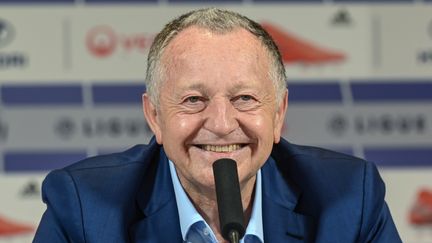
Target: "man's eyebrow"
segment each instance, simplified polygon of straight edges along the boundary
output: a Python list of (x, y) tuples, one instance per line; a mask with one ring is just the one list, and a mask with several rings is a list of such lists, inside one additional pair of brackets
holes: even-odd
[(189, 85), (180, 87), (179, 90), (181, 92), (189, 91), (194, 90), (192, 91), (197, 91), (204, 94), (208, 93), (207, 89), (203, 84), (199, 83), (194, 83)]
[(234, 95), (240, 91), (246, 89), (253, 89), (253, 86), (248, 84), (242, 83), (238, 83), (240, 84), (235, 84), (229, 91), (230, 95)]
[[(209, 92), (208, 87), (205, 85), (201, 83), (192, 83), (192, 84), (181, 87), (180, 86), (178, 90), (179, 92), (177, 93), (182, 93), (188, 91), (197, 91), (203, 94), (203, 95), (207, 95)], [(228, 94), (230, 96), (237, 95), (235, 94), (242, 90), (254, 90), (254, 86), (246, 83), (238, 83), (231, 86), (233, 87), (229, 89)]]

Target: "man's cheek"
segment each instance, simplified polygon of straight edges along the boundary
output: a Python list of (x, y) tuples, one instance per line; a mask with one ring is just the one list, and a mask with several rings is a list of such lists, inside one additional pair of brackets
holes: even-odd
[(189, 127), (187, 126), (190, 126), (190, 121), (189, 123), (186, 119), (182, 119), (180, 120), (179, 121), (178, 125), (179, 127), (177, 128), (185, 130)]

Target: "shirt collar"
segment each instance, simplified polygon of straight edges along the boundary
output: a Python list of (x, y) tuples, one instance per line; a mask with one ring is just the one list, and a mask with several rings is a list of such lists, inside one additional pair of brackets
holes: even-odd
[[(210, 228), (202, 217), (195, 208), (181, 185), (173, 162), (169, 159), (169, 164), (171, 176), (175, 194), (178, 211), (179, 214), (180, 226), (183, 239), (185, 239), (188, 231), (191, 226), (195, 223), (199, 221), (203, 221), (207, 226), (210, 230)], [(261, 170), (258, 170), (257, 175), (254, 200), (251, 217), (249, 221), (248, 225), (246, 229), (245, 235), (255, 235), (263, 242), (262, 206)]]

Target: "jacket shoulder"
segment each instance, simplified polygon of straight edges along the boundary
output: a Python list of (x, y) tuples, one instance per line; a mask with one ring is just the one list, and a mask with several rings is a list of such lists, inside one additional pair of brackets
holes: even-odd
[[(124, 226), (131, 224), (138, 215), (139, 211), (136, 204), (137, 195), (144, 192), (144, 197), (148, 197), (145, 191), (141, 191), (143, 185), (149, 185), (153, 182), (160, 155), (160, 146), (153, 142), (148, 145), (137, 145), (123, 152), (88, 158), (61, 169), (50, 172), (43, 183), (42, 190), (43, 201), (47, 204), (47, 209), (41, 221), (34, 242), (63, 242), (67, 237), (74, 242), (125, 242), (128, 234)], [(58, 234), (54, 232), (63, 232)]]
[(272, 155), (275, 161), (276, 170), (282, 176), (284, 183), (296, 189), (299, 194), (299, 200), (294, 211), (312, 217), (315, 221), (317, 239), (330, 239), (338, 234), (347, 238), (341, 242), (401, 242), (384, 199), (385, 191), (385, 186), (374, 163), (348, 155), (316, 147), (295, 145), (283, 140), (281, 143), (275, 146)]

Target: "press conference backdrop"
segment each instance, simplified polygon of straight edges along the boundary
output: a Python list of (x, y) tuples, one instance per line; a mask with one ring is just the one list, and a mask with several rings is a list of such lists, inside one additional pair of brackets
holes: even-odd
[(45, 207), (40, 198), (40, 188), (43, 178), (50, 170), (61, 167), (88, 156), (119, 151), (138, 143), (146, 143), (152, 135), (141, 112), (141, 95), (145, 89), (143, 81), (145, 75), (146, 55), (154, 36), (168, 20), (191, 9), (212, 5), (237, 11), (262, 23), (279, 45), (288, 74), (289, 96), (289, 108), (283, 135), (292, 142), (320, 146), (363, 157), (377, 163), (387, 186), (387, 201), (404, 242), (419, 243), (432, 242), (432, 1), (283, 1), (223, 0), (217, 1), (147, 0), (124, 1), (106, 0), (0, 0), (0, 242), (30, 242)]

